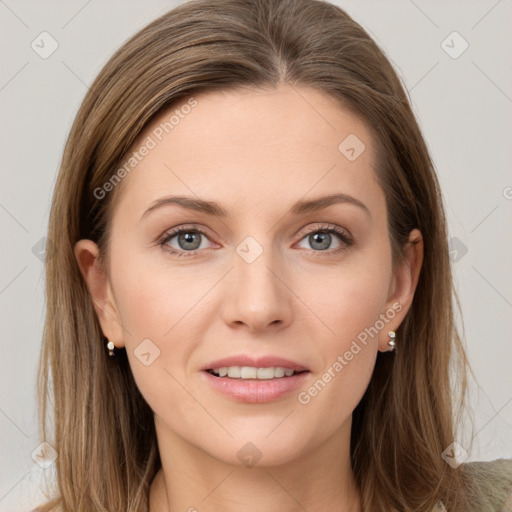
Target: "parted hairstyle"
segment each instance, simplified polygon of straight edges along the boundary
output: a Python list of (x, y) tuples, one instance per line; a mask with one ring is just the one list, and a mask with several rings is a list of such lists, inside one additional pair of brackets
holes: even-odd
[(101, 261), (108, 261), (108, 244), (113, 209), (120, 187), (99, 200), (93, 192), (113, 177), (137, 137), (158, 113), (201, 92), (242, 88), (272, 88), (283, 82), (294, 86), (309, 86), (321, 91), (358, 115), (366, 124), (375, 141), (377, 178), (386, 196), (389, 235), (394, 266), (401, 262), (410, 231), (418, 227), (424, 239), (424, 259), (412, 306), (397, 331), (399, 350), (392, 354), (378, 354), (370, 384), (353, 414), (350, 458), (366, 512), (429, 511), (441, 500), (449, 512), (469, 510), (479, 499), (469, 475), (462, 466), (454, 470), (440, 456), (456, 437), (456, 428), (464, 410), (469, 367), (453, 313), (459, 304), (452, 280), (443, 199), (433, 165), (407, 95), (391, 64), (367, 32), (339, 7), (319, 0), (191, 0), (166, 13), (135, 34), (111, 57), (92, 84), (77, 113), (66, 144), (55, 187), (47, 234), (56, 251), (45, 260), (46, 314), (38, 380), (41, 435), (57, 450), (55, 491), (40, 511), (83, 512), (147, 512), (150, 483), (161, 466), (151, 409), (136, 386), (124, 349), (117, 349), (118, 357), (109, 359), (91, 297), (74, 255), (74, 243), (87, 238), (99, 244)]

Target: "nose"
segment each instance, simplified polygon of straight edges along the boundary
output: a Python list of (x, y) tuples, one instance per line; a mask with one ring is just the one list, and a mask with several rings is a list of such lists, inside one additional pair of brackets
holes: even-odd
[(293, 293), (287, 281), (289, 273), (285, 271), (272, 254), (270, 250), (265, 247), (262, 253), (252, 262), (241, 257), (236, 251), (233, 255), (233, 268), (225, 280), (223, 294), (225, 298), (223, 302), (223, 313), (224, 321), (231, 327), (240, 329), (244, 327), (251, 332), (277, 331), (284, 328), (290, 324), (293, 312)]

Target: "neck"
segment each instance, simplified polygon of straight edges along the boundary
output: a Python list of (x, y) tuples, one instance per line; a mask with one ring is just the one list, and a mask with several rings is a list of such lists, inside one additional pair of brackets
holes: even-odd
[(315, 512), (330, 510), (342, 512), (362, 512), (359, 490), (351, 468), (349, 447), (350, 435), (350, 422), (315, 449), (281, 465), (247, 467), (225, 463), (166, 431), (164, 436), (157, 426), (157, 434), (162, 466), (151, 485), (150, 500), (150, 512), (174, 512), (179, 511), (198, 512), (205, 510), (212, 512), (260, 512), (264, 510), (279, 510), (283, 512), (295, 512), (300, 509)]

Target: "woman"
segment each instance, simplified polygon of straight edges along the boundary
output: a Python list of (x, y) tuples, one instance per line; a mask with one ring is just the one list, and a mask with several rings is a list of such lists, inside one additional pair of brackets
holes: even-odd
[[(456, 443), (455, 419), (463, 403), (467, 361), (453, 321), (453, 290), (441, 193), (429, 155), (403, 89), (391, 65), (366, 32), (342, 10), (327, 3), (308, 0), (192, 0), (161, 17), (134, 36), (108, 62), (91, 87), (72, 126), (55, 190), (48, 236), (59, 248), (46, 263), (47, 311), (40, 374), (42, 434), (57, 451), (57, 496), (39, 510), (82, 511), (256, 510), (363, 511), (501, 510), (511, 484), (510, 461), (462, 464), (467, 447)], [(55, 435), (46, 436), (47, 388), (53, 393)], [(459, 398), (450, 390), (449, 364), (458, 365)]]

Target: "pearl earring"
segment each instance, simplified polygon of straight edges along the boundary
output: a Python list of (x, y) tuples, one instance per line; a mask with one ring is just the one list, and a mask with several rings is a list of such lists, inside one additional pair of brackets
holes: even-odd
[(105, 339), (107, 342), (107, 346), (106, 344), (108, 351), (109, 349), (109, 356), (113, 356), (115, 355), (114, 350), (115, 350), (115, 346), (113, 342), (108, 340), (106, 337)]
[(395, 331), (392, 330), (388, 332), (389, 339), (388, 344), (389, 348), (390, 346), (390, 351), (391, 351), (395, 350), (396, 344), (396, 340), (395, 342), (396, 335)]

